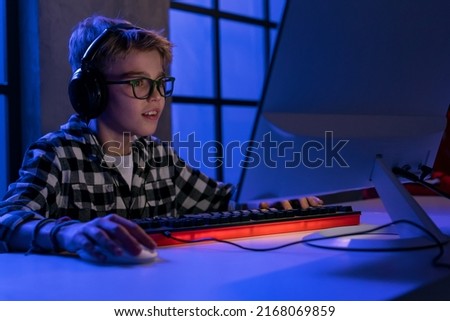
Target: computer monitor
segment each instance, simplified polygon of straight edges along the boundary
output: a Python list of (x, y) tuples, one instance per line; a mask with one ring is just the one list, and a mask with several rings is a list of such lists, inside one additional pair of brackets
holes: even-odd
[[(393, 221), (404, 220), (412, 221), (428, 230), (444, 243), (447, 239), (391, 171), (395, 167), (403, 168), (407, 165), (414, 173), (424, 165), (432, 167), (446, 123), (446, 114), (450, 101), (450, 0), (294, 0), (287, 3), (272, 61), (267, 77), (251, 141), (247, 144), (241, 180), (238, 186), (237, 202), (250, 204), (265, 200), (289, 199), (307, 195), (319, 195), (365, 188), (374, 186)], [(337, 247), (353, 248), (406, 247), (427, 242), (426, 234), (411, 226), (399, 224), (392, 242), (383, 240), (378, 234), (369, 241), (337, 241)], [(336, 234), (357, 231), (356, 227), (333, 229)]]

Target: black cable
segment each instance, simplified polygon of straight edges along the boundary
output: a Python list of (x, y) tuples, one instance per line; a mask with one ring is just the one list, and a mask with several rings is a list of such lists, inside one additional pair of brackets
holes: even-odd
[(254, 248), (241, 245), (237, 243), (212, 237), (204, 238), (193, 240), (186, 240), (174, 236), (168, 231), (163, 232), (163, 235), (181, 243), (197, 243), (211, 241), (228, 244), (245, 250), (260, 252), (264, 252), (276, 250), (294, 245), (330, 239), (367, 234), (375, 232), (386, 228), (390, 226), (401, 224), (409, 224), (420, 230), (430, 237), (435, 244), (434, 245), (416, 246), (405, 248), (392, 248), (356, 249), (342, 248), (340, 249), (332, 247), (328, 249), (350, 251), (373, 252), (379, 252), (386, 251), (384, 252), (420, 250), (437, 247), (439, 248), (439, 253), (432, 260), (433, 266), (450, 268), (450, 264), (440, 263), (439, 261), (444, 254), (444, 247), (449, 241), (442, 242), (431, 232), (414, 222), (406, 220), (398, 220), (387, 224), (363, 231), (341, 234), (337, 235), (320, 237), (306, 240), (301, 240), (288, 243), (273, 247), (265, 248)]

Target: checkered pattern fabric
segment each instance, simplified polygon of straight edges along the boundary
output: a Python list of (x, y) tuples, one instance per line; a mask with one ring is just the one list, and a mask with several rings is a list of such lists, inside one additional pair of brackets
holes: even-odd
[(106, 162), (99, 143), (90, 128), (74, 114), (60, 130), (46, 135), (30, 146), (25, 155), (18, 180), (11, 185), (0, 204), (0, 244), (7, 241), (13, 230), (24, 221), (46, 217), (55, 218), (66, 216), (83, 221), (114, 213), (130, 219), (170, 215), (175, 216), (185, 213), (195, 213), (226, 209), (234, 188), (228, 184), (223, 184), (209, 178), (199, 171), (188, 166), (183, 160), (179, 158), (172, 148), (153, 138), (140, 138), (134, 141), (132, 146), (133, 160), (133, 174), (131, 190), (117, 168)]

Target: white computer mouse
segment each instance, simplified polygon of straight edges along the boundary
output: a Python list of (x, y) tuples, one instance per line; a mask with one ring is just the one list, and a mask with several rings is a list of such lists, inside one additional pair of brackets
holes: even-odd
[(118, 256), (111, 253), (106, 253), (102, 251), (106, 256), (106, 260), (103, 262), (99, 262), (97, 258), (94, 257), (84, 250), (77, 251), (77, 253), (82, 259), (93, 262), (101, 264), (143, 264), (153, 262), (157, 256), (157, 252), (155, 250), (151, 250), (143, 246), (139, 255), (134, 256), (126, 252)]

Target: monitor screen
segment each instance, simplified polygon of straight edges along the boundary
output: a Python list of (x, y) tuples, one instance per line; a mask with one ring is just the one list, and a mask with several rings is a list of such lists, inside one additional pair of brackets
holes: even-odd
[[(267, 78), (256, 123), (242, 163), (244, 170), (238, 187), (237, 202), (248, 203), (269, 199), (288, 199), (310, 194), (319, 195), (375, 186), (384, 203), (400, 202), (397, 197), (405, 198), (404, 191), (392, 193), (391, 188), (398, 189), (391, 172), (394, 167), (408, 167), (414, 173), (423, 165), (432, 166), (446, 125), (446, 114), (450, 101), (450, 1), (446, 0), (341, 0), (297, 0), (288, 1)], [(422, 224), (431, 223), (425, 214), (408, 200), (406, 207), (414, 207), (412, 216), (403, 211), (392, 219), (410, 218), (420, 212), (420, 218), (412, 218)]]

